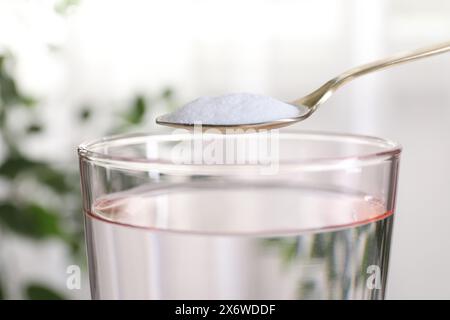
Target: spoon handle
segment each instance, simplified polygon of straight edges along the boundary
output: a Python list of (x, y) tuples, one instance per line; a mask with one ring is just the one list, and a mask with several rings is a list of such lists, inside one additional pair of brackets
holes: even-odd
[(387, 58), (379, 60), (353, 68), (343, 73), (329, 81), (316, 90), (304, 97), (293, 102), (293, 104), (305, 106), (310, 108), (311, 113), (322, 103), (326, 101), (337, 88), (350, 81), (360, 76), (399, 64), (450, 51), (450, 42), (440, 44), (411, 51), (404, 53), (397, 54)]

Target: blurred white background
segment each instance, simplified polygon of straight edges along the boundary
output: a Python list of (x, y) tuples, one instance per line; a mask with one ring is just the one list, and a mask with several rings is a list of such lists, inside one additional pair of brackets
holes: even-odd
[[(51, 121), (51, 126), (39, 137), (29, 139), (27, 149), (32, 156), (70, 161), (75, 159), (75, 146), (81, 141), (102, 134), (110, 119), (101, 115), (118, 111), (136, 93), (152, 93), (169, 86), (173, 88), (180, 104), (202, 95), (242, 92), (262, 93), (288, 101), (303, 95), (346, 69), (396, 52), (450, 40), (450, 0), (318, 0), (314, 1), (274, 0), (220, 1), (205, 0), (125, 1), (74, 1), (65, 15), (59, 15), (53, 9), (58, 1), (0, 0), (0, 49), (13, 52), (17, 61), (16, 75), (20, 86), (24, 91), (40, 98), (45, 111), (38, 116)], [(415, 298), (450, 298), (450, 200), (450, 54), (439, 56), (398, 67), (360, 79), (340, 90), (308, 121), (298, 124), (298, 128), (377, 135), (401, 142), (404, 148), (401, 162), (400, 179), (387, 297), (392, 299)], [(57, 287), (64, 288), (66, 262), (61, 248), (50, 241), (38, 246), (11, 240), (9, 252), (17, 257), (16, 271), (32, 276), (36, 274), (47, 277)], [(81, 129), (73, 120), (73, 113), (82, 105), (92, 105), (99, 117)], [(159, 112), (156, 107), (146, 123), (147, 128), (154, 128), (152, 117)], [(74, 293), (76, 297), (89, 297), (85, 282), (83, 291)]]

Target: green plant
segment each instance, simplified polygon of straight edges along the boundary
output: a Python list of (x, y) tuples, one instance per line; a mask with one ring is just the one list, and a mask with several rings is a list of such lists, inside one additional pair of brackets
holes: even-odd
[[(26, 95), (19, 89), (13, 76), (14, 59), (11, 53), (0, 55), (0, 139), (3, 143), (2, 154), (4, 159), (0, 161), (0, 180), (4, 189), (4, 194), (0, 199), (0, 235), (7, 236), (11, 233), (36, 241), (41, 241), (51, 238), (59, 240), (67, 246), (76, 261), (83, 265), (84, 254), (81, 204), (77, 163), (69, 163), (62, 166), (52, 162), (34, 159), (21, 150), (21, 140), (17, 133), (13, 133), (8, 125), (8, 117), (13, 110), (19, 108), (27, 112), (32, 113), (39, 109), (39, 102), (35, 99)], [(133, 130), (143, 122), (152, 102), (164, 102), (168, 105), (172, 103), (173, 93), (171, 89), (165, 89), (151, 99), (141, 94), (136, 95), (125, 112), (117, 116), (109, 132), (119, 133)], [(63, 299), (64, 295), (53, 290), (42, 283), (28, 283), (23, 290), (25, 297), (29, 299)], [(46, 130), (45, 123), (35, 122), (23, 123), (22, 134), (26, 136), (39, 134)], [(80, 122), (92, 121), (93, 115), (93, 108), (84, 106), (80, 109), (79, 118)], [(0, 272), (0, 299), (8, 298), (8, 292), (2, 284), (7, 281)], [(21, 188), (27, 184), (40, 191), (39, 195), (21, 192)], [(48, 198), (61, 200), (48, 202)], [(40, 197), (44, 192), (48, 197)], [(4, 262), (0, 260), (0, 268)]]

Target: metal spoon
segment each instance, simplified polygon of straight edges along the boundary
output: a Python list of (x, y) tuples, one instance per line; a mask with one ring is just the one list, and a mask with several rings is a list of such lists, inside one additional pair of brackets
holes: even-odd
[[(295, 117), (276, 120), (267, 122), (246, 124), (230, 125), (220, 125), (202, 124), (203, 129), (213, 128), (222, 131), (229, 129), (272, 129), (287, 126), (306, 119), (312, 115), (322, 103), (323, 103), (340, 87), (346, 83), (360, 76), (380, 70), (388, 67), (407, 62), (450, 51), (450, 42), (444, 43), (404, 53), (401, 53), (393, 56), (357, 67), (351, 69), (330, 80), (314, 91), (309, 94), (290, 103), (299, 108), (299, 115)], [(172, 127), (189, 129), (193, 129), (194, 125), (190, 124), (174, 123), (165, 121), (158, 117), (156, 123)]]

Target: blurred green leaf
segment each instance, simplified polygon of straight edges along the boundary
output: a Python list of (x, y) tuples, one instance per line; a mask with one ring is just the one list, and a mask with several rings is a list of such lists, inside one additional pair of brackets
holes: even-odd
[(319, 234), (315, 234), (313, 237), (310, 256), (314, 258), (314, 257), (321, 258), (325, 257), (327, 253), (326, 248), (327, 244), (326, 237), (328, 235)]
[(59, 293), (52, 289), (51, 289), (44, 285), (36, 283), (32, 283), (27, 286), (25, 290), (25, 295), (27, 299), (34, 300), (64, 300), (64, 299), (63, 295)]
[(28, 107), (32, 107), (36, 105), (37, 103), (37, 101), (33, 98), (29, 96), (19, 95), (18, 97), (18, 101), (19, 103)]
[(336, 235), (339, 233), (331, 232), (329, 233), (328, 234), (328, 238), (326, 252), (326, 264), (327, 276), (329, 283), (333, 283), (339, 276), (338, 267), (338, 261), (336, 253), (336, 248), (339, 248), (339, 245), (336, 244), (343, 240)]
[(68, 234), (64, 235), (62, 238), (68, 246), (70, 250), (73, 255), (77, 255), (81, 252), (79, 251), (84, 248), (83, 244), (84, 236), (84, 232), (76, 232), (78, 233)]
[(1, 102), (5, 105), (9, 104), (14, 103), (18, 100), (19, 95), (17, 89), (16, 84), (12, 77), (8, 74), (4, 67), (5, 63), (5, 57), (0, 56), (0, 96)]
[(167, 88), (163, 90), (162, 94), (162, 98), (167, 99), (171, 99), (173, 97), (174, 93), (172, 89), (171, 88)]
[(15, 81), (11, 75), (7, 71), (5, 67), (5, 62), (8, 57), (0, 55), (0, 102), (4, 107), (9, 106), (13, 104), (21, 104), (27, 106), (32, 106), (37, 102), (32, 98), (24, 95), (19, 92)]
[(31, 219), (35, 221), (35, 234), (42, 237), (54, 235), (59, 235), (63, 233), (60, 231), (59, 222), (59, 217), (58, 213), (52, 211), (47, 208), (45, 208), (36, 204), (31, 204), (26, 207), (24, 211), (27, 216), (31, 217)]
[(62, 15), (67, 14), (69, 10), (80, 3), (80, 0), (61, 0), (55, 4), (54, 8), (56, 12)]
[(74, 189), (67, 180), (65, 173), (56, 169), (52, 168), (49, 164), (28, 159), (19, 153), (15, 153), (8, 156), (0, 166), (0, 175), (9, 179), (13, 179), (20, 174), (32, 174), (39, 182), (44, 184), (58, 193), (66, 193)]
[(9, 155), (3, 162), (0, 166), (0, 175), (5, 177), (11, 179), (17, 176), (17, 175), (25, 170), (36, 167), (39, 164), (24, 157), (19, 154), (14, 155)]
[(265, 246), (275, 246), (280, 244), (281, 242), (282, 244), (282, 240), (281, 238), (273, 237), (271, 238), (267, 238), (262, 241), (262, 244)]
[(282, 259), (283, 263), (287, 266), (291, 264), (297, 257), (299, 253), (298, 249), (299, 245), (298, 239), (294, 237), (290, 238), (271, 238), (267, 239), (263, 242), (263, 246), (275, 248), (279, 253)]
[(86, 107), (80, 111), (79, 117), (82, 122), (89, 120), (91, 116), (92, 112), (90, 108)]
[(130, 110), (126, 115), (125, 118), (129, 123), (134, 124), (140, 124), (142, 121), (146, 111), (146, 102), (144, 97), (140, 95), (136, 97)]
[(297, 243), (296, 239), (287, 239), (281, 244), (280, 251), (281, 249), (281, 254), (283, 261), (286, 265), (288, 265), (293, 262), (296, 258), (297, 254), (298, 243)]
[(317, 283), (313, 280), (305, 280), (300, 283), (300, 293), (299, 298), (302, 299), (314, 299), (314, 292), (316, 289)]
[(18, 206), (10, 202), (0, 203), (0, 221), (11, 230), (17, 233), (33, 238), (40, 239), (52, 236), (57, 236), (62, 234), (59, 227), (59, 218), (57, 214), (47, 209), (35, 204), (31, 204), (24, 207)]
[(52, 189), (56, 192), (60, 194), (75, 190), (72, 185), (70, 185), (66, 178), (66, 174), (49, 166), (49, 165), (44, 163), (40, 163), (34, 168), (33, 172), (38, 181), (46, 185)]
[(41, 125), (37, 124), (32, 124), (30, 125), (26, 128), (26, 132), (29, 134), (33, 134), (42, 132), (43, 129)]

